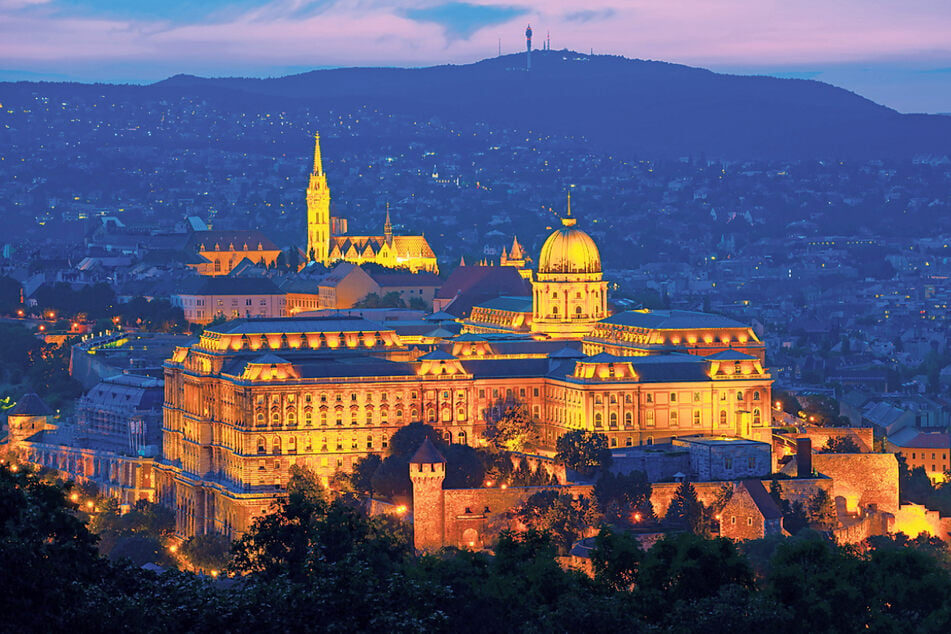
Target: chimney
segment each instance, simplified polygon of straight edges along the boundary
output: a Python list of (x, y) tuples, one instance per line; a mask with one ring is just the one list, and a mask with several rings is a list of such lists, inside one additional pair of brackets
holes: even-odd
[(812, 461), (812, 444), (810, 438), (797, 438), (797, 477), (802, 478), (807, 478), (812, 477), (813, 470)]

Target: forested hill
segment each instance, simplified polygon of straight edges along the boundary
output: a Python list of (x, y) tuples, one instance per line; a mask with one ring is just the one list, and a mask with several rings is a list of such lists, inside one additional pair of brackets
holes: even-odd
[(812, 80), (726, 75), (681, 65), (562, 51), (535, 51), (531, 72), (524, 71), (524, 54), (487, 59), (474, 64), (413, 69), (387, 68), (352, 68), (315, 71), (273, 79), (209, 79), (180, 75), (150, 86), (147, 90), (225, 94), (244, 93), (242, 101), (260, 99), (270, 101), (275, 97), (309, 101), (329, 107), (360, 104), (425, 120), (433, 116), (461, 123), (483, 121), (491, 125), (586, 137), (595, 149), (644, 157), (700, 156), (736, 159), (755, 158), (904, 158), (924, 153), (951, 154), (951, 117), (931, 115), (903, 115), (843, 89)]

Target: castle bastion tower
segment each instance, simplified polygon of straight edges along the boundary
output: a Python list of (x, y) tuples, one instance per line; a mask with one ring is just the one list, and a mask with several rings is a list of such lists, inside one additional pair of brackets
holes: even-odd
[(308, 242), (307, 247), (307, 257), (311, 260), (325, 264), (329, 263), (329, 250), (331, 231), (330, 204), (330, 192), (326, 176), (322, 167), (319, 132), (315, 136), (315, 148), (313, 168), (306, 193)]
[(606, 296), (607, 284), (603, 279), (599, 251), (591, 237), (586, 233), (575, 228), (576, 219), (571, 216), (571, 202), (569, 193), (566, 217), (562, 219), (562, 227), (551, 234), (541, 248), (536, 279), (533, 283), (533, 331), (557, 338), (580, 339), (589, 333), (595, 323), (608, 316)]

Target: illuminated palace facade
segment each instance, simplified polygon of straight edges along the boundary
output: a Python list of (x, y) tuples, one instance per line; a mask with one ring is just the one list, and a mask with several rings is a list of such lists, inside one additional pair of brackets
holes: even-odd
[(608, 316), (597, 250), (590, 238), (566, 222), (539, 261), (539, 270), (526, 327), (524, 318), (508, 329), (492, 317), (494, 331), (470, 332), (423, 342), (383, 323), (351, 318), (240, 319), (207, 328), (196, 345), (179, 348), (166, 363), (163, 457), (156, 466), (157, 498), (178, 511), (178, 532), (184, 536), (212, 532), (234, 536), (246, 530), (255, 515), (267, 509), (281, 487), (289, 481), (291, 465), (307, 465), (325, 479), (369, 453), (384, 454), (395, 431), (417, 420), (436, 426), (448, 442), (481, 445), (486, 416), (506, 400), (521, 401), (539, 422), (542, 448), (552, 450), (560, 435), (579, 428), (605, 434), (612, 449), (662, 442), (676, 436), (710, 434), (770, 441), (770, 376), (764, 365), (764, 347), (749, 327), (723, 317), (683, 311), (624, 312)]
[(314, 162), (306, 193), (307, 217), (307, 254), (309, 259), (327, 265), (340, 261), (347, 261), (358, 265), (369, 262), (390, 268), (408, 269), (412, 272), (427, 271), (438, 274), (437, 258), (425, 237), (421, 235), (394, 235), (388, 208), (382, 235), (363, 236), (347, 235), (335, 235), (334, 228), (341, 228), (345, 234), (346, 220), (331, 217), (331, 195), (326, 175), (323, 170), (319, 134), (315, 138)]

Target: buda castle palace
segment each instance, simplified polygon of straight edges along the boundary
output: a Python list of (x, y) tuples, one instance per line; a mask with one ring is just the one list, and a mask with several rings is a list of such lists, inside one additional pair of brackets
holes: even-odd
[[(771, 377), (765, 364), (765, 347), (750, 327), (719, 315), (673, 310), (611, 312), (598, 247), (572, 214), (570, 197), (562, 226), (552, 232), (538, 253), (536, 270), (522, 270), (532, 289), (529, 296), (503, 296), (477, 304), (463, 318), (440, 311), (414, 322), (369, 320), (344, 313), (283, 318), (246, 318), (208, 326), (194, 345), (176, 348), (164, 365), (164, 410), (161, 449), (154, 461), (154, 499), (177, 510), (177, 532), (184, 537), (212, 532), (234, 537), (246, 531), (254, 517), (265, 511), (288, 482), (292, 465), (306, 465), (326, 480), (370, 453), (385, 455), (394, 432), (417, 420), (436, 427), (447, 442), (482, 446), (487, 418), (504, 403), (521, 402), (538, 422), (540, 452), (553, 451), (558, 437), (573, 429), (603, 433), (613, 450), (668, 441), (681, 435), (721, 435), (771, 442)], [(436, 258), (423, 236), (393, 236), (388, 216), (382, 236), (341, 236), (331, 232), (330, 196), (318, 146), (307, 192), (308, 250), (311, 259), (326, 263), (341, 260), (436, 271)]]

